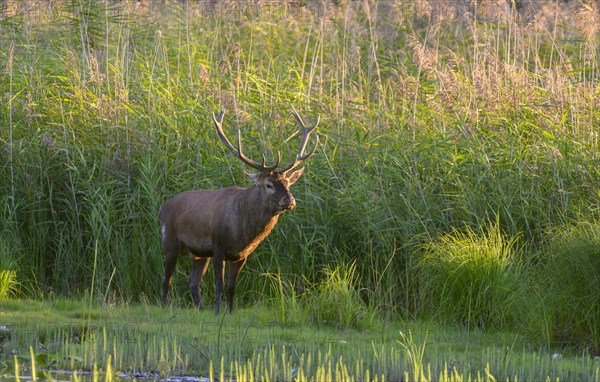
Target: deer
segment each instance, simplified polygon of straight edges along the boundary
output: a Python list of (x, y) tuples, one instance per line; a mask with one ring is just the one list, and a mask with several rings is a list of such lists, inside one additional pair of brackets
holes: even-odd
[(259, 172), (246, 174), (252, 183), (250, 188), (231, 186), (219, 189), (194, 190), (181, 192), (164, 203), (159, 212), (160, 230), (164, 260), (164, 277), (162, 283), (162, 303), (167, 304), (171, 281), (178, 258), (182, 255), (191, 255), (193, 262), (188, 284), (194, 305), (202, 309), (200, 293), (202, 281), (212, 257), (215, 276), (215, 314), (219, 315), (224, 284), (225, 264), (229, 261), (229, 271), (226, 287), (226, 294), (229, 313), (233, 312), (235, 287), (238, 274), (244, 266), (248, 257), (271, 232), (283, 212), (293, 210), (297, 202), (290, 192), (290, 187), (297, 182), (303, 173), (304, 167), (289, 173), (314, 154), (319, 143), (318, 134), (311, 150), (305, 154), (305, 150), (311, 134), (319, 125), (320, 116), (312, 127), (307, 127), (298, 113), (293, 109), (294, 117), (300, 126), (301, 140), (295, 159), (278, 169), (281, 159), (281, 152), (278, 152), (278, 160), (272, 165), (267, 165), (266, 154), (262, 155), (262, 163), (258, 163), (245, 155), (242, 150), (241, 133), (238, 128), (238, 137), (237, 148), (233, 146), (223, 131), (222, 125), (224, 110), (216, 117), (213, 112), (212, 117), (219, 139), (229, 151), (246, 165)]

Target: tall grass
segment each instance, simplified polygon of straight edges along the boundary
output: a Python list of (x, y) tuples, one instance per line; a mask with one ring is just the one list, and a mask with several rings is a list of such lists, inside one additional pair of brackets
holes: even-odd
[(538, 268), (537, 276), (542, 279), (539, 283), (543, 290), (539, 295), (544, 296), (540, 310), (546, 317), (549, 326), (549, 330), (557, 340), (573, 345), (592, 354), (598, 354), (600, 350), (600, 292), (598, 286), (600, 282), (600, 227), (597, 222), (586, 222), (557, 229), (547, 242), (544, 250), (548, 255), (544, 257), (543, 262)]
[(17, 278), (16, 264), (16, 260), (14, 253), (16, 245), (15, 241), (11, 239), (2, 233), (0, 233), (0, 300), (4, 300), (16, 296), (20, 288)]
[(16, 277), (16, 271), (12, 270), (0, 269), (0, 300), (7, 299), (13, 297), (16, 292), (18, 288), (18, 285)]
[(525, 319), (524, 310), (531, 302), (526, 298), (529, 281), (524, 272), (522, 261), (522, 254), (518, 247), (518, 238), (505, 238), (496, 223), (480, 234), (468, 229), (464, 232), (456, 232), (428, 245), (422, 258), (416, 267), (415, 272), (419, 280), (419, 293), (424, 314), (439, 319), (469, 326), (482, 327), (491, 327), (497, 329), (515, 328), (516, 324)]
[(271, 304), (277, 312), (277, 322), (285, 324), (301, 324), (309, 322), (343, 329), (368, 327), (372, 320), (372, 313), (361, 298), (358, 288), (359, 282), (356, 272), (356, 265), (352, 264), (349, 266), (339, 265), (322, 269), (316, 281), (310, 282), (306, 278), (290, 277), (286, 278), (281, 272), (277, 274), (266, 274), (271, 282), (272, 297)]
[[(502, 6), (467, 2), (283, 2), (279, 3), (197, 2), (102, 2), (68, 1), (40, 3), (9, 1), (0, 10), (0, 83), (3, 111), (0, 117), (0, 199), (3, 237), (15, 238), (11, 253), (19, 281), (44, 294), (80, 294), (93, 288), (101, 299), (156, 300), (162, 271), (156, 216), (161, 203), (181, 190), (246, 184), (241, 164), (226, 154), (211, 128), (210, 113), (225, 108), (225, 127), (242, 130), (248, 153), (254, 157), (279, 151), (291, 157), (297, 148), (289, 105), (294, 105), (308, 121), (322, 115), (319, 131), (323, 143), (294, 192), (299, 202), (297, 210), (285, 215), (266, 243), (253, 255), (239, 281), (240, 299), (255, 302), (269, 287), (270, 280), (259, 275), (279, 269), (282, 275), (296, 274), (316, 283), (321, 269), (334, 269), (335, 264), (355, 264), (360, 300), (390, 316), (417, 316), (425, 304), (419, 290), (422, 279), (412, 272), (425, 242), (443, 240), (454, 232), (472, 232), (464, 239), (478, 243), (480, 229), (498, 217), (498, 228), (509, 237), (520, 235), (525, 244), (523, 272), (545, 261), (549, 253), (538, 250), (549, 229), (575, 221), (597, 218), (599, 181), (597, 7), (593, 2), (513, 2)], [(177, 275), (175, 289), (185, 291), (185, 277)]]

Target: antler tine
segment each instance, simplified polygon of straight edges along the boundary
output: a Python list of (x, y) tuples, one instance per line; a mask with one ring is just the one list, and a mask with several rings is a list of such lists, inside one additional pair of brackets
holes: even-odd
[[(300, 125), (302, 129), (302, 136), (303, 134), (301, 145), (299, 152), (300, 155), (302, 155), (306, 146), (308, 142), (308, 136), (312, 131), (316, 129), (320, 121), (320, 116), (317, 116), (317, 120), (316, 122), (312, 127), (308, 128), (307, 129), (305, 125), (299, 114), (294, 110), (294, 116)], [(312, 151), (316, 150), (316, 146)], [(318, 135), (317, 137), (317, 144), (318, 142)], [(306, 134), (306, 139), (304, 139), (304, 138)]]
[(266, 154), (263, 153), (263, 157), (262, 166), (264, 172), (270, 172), (277, 168), (279, 166), (281, 159), (281, 153), (282, 152), (278, 151), (278, 158), (275, 164), (271, 166), (266, 166)]
[(235, 148), (230, 142), (225, 135), (222, 128), (222, 122), (224, 114), (224, 110), (222, 110), (217, 118), (213, 112), (213, 120), (215, 124), (219, 138), (229, 150), (243, 162), (249, 166), (264, 173), (268, 173), (272, 171), (279, 165), (281, 158), (281, 152), (278, 153), (278, 159), (275, 165), (269, 166), (266, 165), (266, 157), (263, 153), (263, 158), (262, 165), (245, 156), (242, 150), (241, 137), (241, 133), (238, 128), (238, 138), (237, 151)]
[(314, 146), (308, 154), (304, 154), (305, 149), (310, 135), (317, 127), (320, 121), (320, 116), (317, 117), (317, 121), (312, 127), (308, 128), (305, 125), (301, 117), (295, 109), (293, 109), (293, 114), (295, 118), (301, 127), (302, 138), (299, 150), (295, 159), (295, 160), (284, 166), (279, 172), (283, 173), (287, 172), (294, 168), (302, 162), (307, 159), (312, 155), (313, 155), (317, 148), (319, 143), (319, 138), (317, 134), (316, 141)]

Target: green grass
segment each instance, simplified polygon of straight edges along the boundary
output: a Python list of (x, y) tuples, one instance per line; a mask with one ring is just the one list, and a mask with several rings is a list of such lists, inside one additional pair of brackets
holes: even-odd
[[(176, 193), (190, 189), (246, 185), (243, 165), (226, 154), (211, 126), (210, 114), (226, 108), (224, 126), (230, 133), (240, 128), (249, 155), (291, 158), (298, 148), (291, 105), (310, 123), (321, 115), (319, 134), (322, 142), (294, 191), (299, 207), (283, 216), (268, 240), (251, 256), (238, 281), (236, 306), (269, 305), (283, 322), (325, 321), (340, 320), (332, 326), (351, 328), (366, 326), (375, 314), (390, 320), (422, 318), (479, 328), (513, 330), (519, 334), (598, 355), (598, 295), (587, 281), (599, 279), (594, 257), (596, 240), (581, 234), (568, 239), (571, 224), (598, 225), (600, 171), (598, 92), (597, 4), (552, 2), (468, 7), (456, 2), (341, 2), (324, 6), (321, 2), (239, 3), (176, 2), (160, 3), (90, 2), (76, 0), (47, 3), (3, 2), (0, 8), (0, 235), (1, 268), (11, 275), (10, 293), (25, 297), (85, 296), (98, 303), (157, 303), (162, 269), (157, 218), (161, 204)], [(181, 262), (172, 287), (176, 304), (187, 306), (189, 262)], [(214, 300), (213, 275), (208, 272), (205, 301)], [(566, 261), (555, 253), (574, 254)]]
[(0, 270), (0, 300), (4, 300), (13, 297), (18, 288), (18, 285), (16, 279), (16, 271), (12, 270)]
[(409, 322), (374, 320), (359, 330), (349, 328), (337, 329), (329, 325), (302, 323), (291, 326), (279, 320), (269, 307), (243, 308), (231, 315), (215, 316), (210, 310), (200, 311), (191, 308), (159, 307), (144, 304), (90, 305), (86, 300), (58, 299), (51, 301), (13, 300), (1, 302), (0, 320), (5, 327), (0, 342), (0, 364), (2, 375), (14, 375), (16, 367), (20, 376), (24, 378), (34, 372), (48, 376), (61, 371), (86, 371), (96, 374), (95, 378), (105, 379), (145, 373), (155, 378), (174, 376), (198, 376), (231, 380), (379, 380), (471, 380), (517, 379), (522, 380), (571, 379), (598, 381), (600, 364), (589, 355), (556, 350), (536, 344), (517, 334), (499, 331), (492, 333), (456, 326), (442, 326), (423, 321)]
[[(550, 237), (544, 249), (549, 255), (541, 265), (537, 277), (542, 279), (539, 283), (544, 290), (538, 294), (545, 296), (546, 300), (539, 310), (544, 314), (549, 326), (549, 330), (555, 338), (596, 355), (600, 350), (600, 292), (598, 286), (600, 282), (600, 225), (584, 222), (558, 231)], [(568, 305), (569, 309), (562, 309)]]
[(529, 282), (527, 275), (523, 273), (522, 251), (518, 246), (518, 238), (505, 238), (496, 224), (489, 227), (486, 231), (479, 233), (469, 230), (453, 233), (427, 245), (423, 256), (415, 268), (415, 273), (419, 279), (419, 294), (424, 315), (464, 325), (493, 329), (514, 328), (524, 320), (529, 321), (524, 313), (531, 300), (527, 295)]
[(373, 312), (368, 312), (367, 307), (361, 299), (357, 290), (356, 269), (356, 264), (352, 264), (348, 266), (338, 266), (333, 269), (327, 268), (323, 270), (323, 279), (315, 285), (312, 289), (306, 305), (311, 312), (312, 320), (324, 324), (334, 325), (343, 328), (355, 327), (359, 328), (365, 325), (372, 319)]
[(14, 241), (4, 237), (0, 236), (0, 301), (14, 297), (18, 292), (20, 288), (17, 278), (17, 272), (15, 269), (15, 262), (12, 258), (14, 249)]

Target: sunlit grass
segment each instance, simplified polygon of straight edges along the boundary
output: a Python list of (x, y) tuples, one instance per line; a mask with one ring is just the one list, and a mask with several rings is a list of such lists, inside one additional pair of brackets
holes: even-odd
[(0, 300), (8, 299), (14, 296), (18, 288), (16, 273), (16, 271), (8, 270), (0, 270)]
[(494, 224), (489, 226), (486, 230), (478, 233), (468, 229), (464, 232), (455, 232), (429, 244), (415, 269), (419, 281), (419, 292), (424, 313), (439, 320), (486, 328), (514, 328), (521, 321), (530, 321), (523, 313), (525, 307), (535, 301), (526, 297), (529, 280), (523, 272), (523, 255), (517, 237), (509, 238), (502, 234), (498, 225)]
[(147, 305), (90, 306), (84, 301), (62, 299), (52, 302), (38, 302), (15, 300), (0, 303), (3, 312), (0, 318), (6, 327), (2, 332), (0, 367), (3, 375), (19, 375), (25, 379), (35, 373), (40, 376), (87, 380), (98, 378), (126, 379), (136, 375), (159, 379), (177, 376), (204, 377), (222, 380), (365, 380), (472, 380), (515, 379), (524, 380), (567, 379), (578, 374), (578, 380), (597, 381), (600, 365), (590, 355), (576, 355), (568, 352), (556, 353), (509, 332), (488, 333), (475, 329), (437, 326), (423, 322), (408, 323), (375, 321), (362, 330), (334, 328), (330, 325), (304, 324), (288, 326), (279, 322), (264, 308), (242, 309), (233, 314), (217, 317), (209, 310), (163, 308)]

